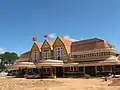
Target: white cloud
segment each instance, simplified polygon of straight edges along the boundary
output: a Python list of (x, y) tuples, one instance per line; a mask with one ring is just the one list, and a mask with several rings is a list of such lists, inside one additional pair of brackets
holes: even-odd
[(6, 52), (6, 50), (2, 48), (0, 48), (0, 54), (2, 54)]
[(79, 41), (76, 39), (74, 39), (69, 36), (63, 36), (63, 38), (73, 41)]
[[(66, 35), (62, 37), (69, 40), (70, 40), (74, 42), (75, 41), (84, 40), (92, 38), (93, 37), (85, 38), (82, 37), (78, 39), (71, 38), (73, 37)], [(48, 38), (55, 39), (56, 39), (57, 35), (58, 34), (53, 33), (52, 34), (48, 34)]]
[(48, 34), (48, 37), (54, 39), (58, 36), (55, 34)]

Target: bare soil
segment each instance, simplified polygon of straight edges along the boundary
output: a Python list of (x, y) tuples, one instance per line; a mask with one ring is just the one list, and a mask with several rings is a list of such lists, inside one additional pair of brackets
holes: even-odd
[(0, 77), (0, 90), (113, 90), (111, 89), (116, 90), (120, 90), (120, 79), (113, 79), (106, 81), (102, 80), (104, 79), (98, 78), (88, 79), (76, 78), (76, 79), (71, 78), (67, 78), (51, 79), (32, 79), (16, 78)]

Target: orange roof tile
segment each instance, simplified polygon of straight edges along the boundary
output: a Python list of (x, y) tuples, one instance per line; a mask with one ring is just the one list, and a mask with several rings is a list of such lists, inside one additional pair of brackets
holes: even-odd
[(19, 59), (15, 61), (18, 62), (25, 61), (23, 62), (29, 61), (30, 51), (26, 52), (20, 55)]
[(61, 37), (59, 37), (64, 44), (68, 46), (70, 46), (72, 42), (72, 41), (69, 40)]
[(30, 52), (29, 50), (28, 52), (26, 52), (20, 55), (19, 59), (20, 57), (20, 59), (29, 58)]

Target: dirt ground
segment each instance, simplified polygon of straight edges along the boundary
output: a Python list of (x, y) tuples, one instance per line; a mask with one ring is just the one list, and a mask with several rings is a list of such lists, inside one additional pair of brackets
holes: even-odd
[(30, 79), (18, 78), (4, 77), (0, 77), (0, 90), (120, 90), (120, 86), (119, 85), (120, 85), (120, 80), (115, 81), (118, 83), (119, 83), (118, 85), (111, 85), (114, 83), (112, 83), (113, 81), (112, 79), (107, 81), (103, 81), (103, 79), (99, 78), (87, 79), (75, 78), (77, 79), (73, 78), (75, 79), (69, 78), (49, 79)]

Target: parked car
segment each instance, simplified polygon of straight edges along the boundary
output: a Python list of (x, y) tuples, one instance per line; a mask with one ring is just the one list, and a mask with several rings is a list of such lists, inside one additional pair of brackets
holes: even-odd
[(31, 73), (27, 73), (24, 77), (28, 79), (36, 79), (40, 78), (40, 75), (38, 74)]

